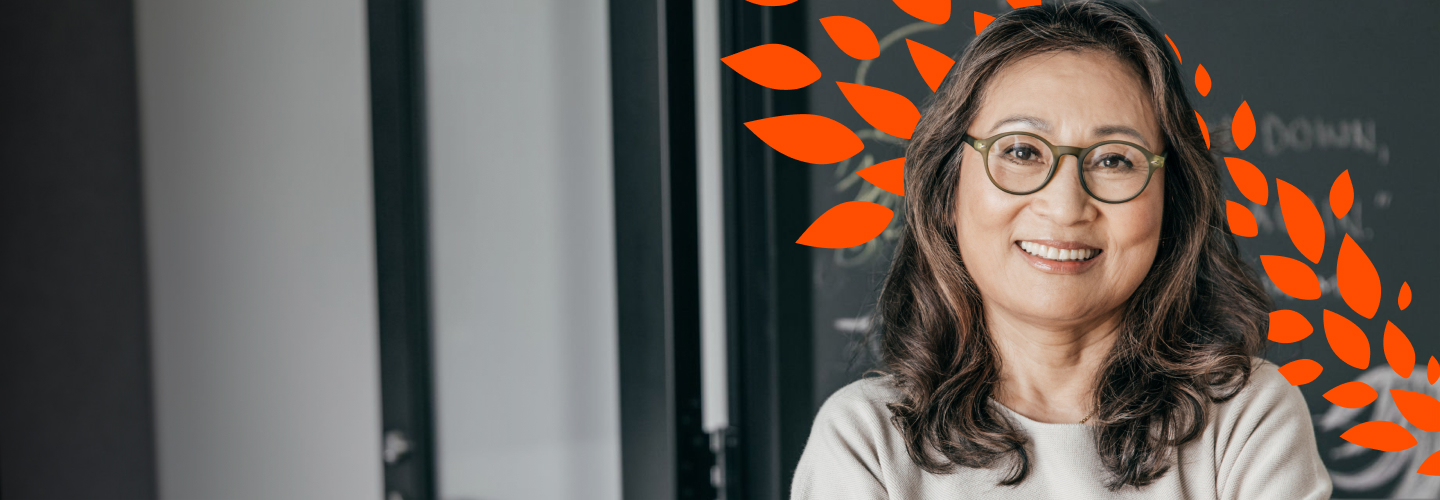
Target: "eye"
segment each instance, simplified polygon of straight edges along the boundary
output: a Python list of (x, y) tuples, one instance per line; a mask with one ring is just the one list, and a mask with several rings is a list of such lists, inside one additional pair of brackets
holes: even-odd
[(1031, 146), (1022, 144), (1010, 147), (1005, 150), (1005, 154), (1012, 159), (1024, 162), (1030, 162), (1039, 161), (1040, 157), (1039, 150)]
[(1103, 156), (1096, 161), (1096, 166), (1107, 169), (1125, 169), (1132, 168), (1133, 164), (1124, 155), (1116, 154), (1109, 154)]

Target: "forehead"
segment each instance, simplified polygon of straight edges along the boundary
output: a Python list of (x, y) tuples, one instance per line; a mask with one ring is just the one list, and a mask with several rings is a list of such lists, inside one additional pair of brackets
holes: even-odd
[(1008, 117), (1023, 116), (1039, 118), (1051, 127), (1079, 131), (1084, 138), (1093, 139), (1091, 129), (1112, 126), (1132, 127), (1146, 137), (1148, 145), (1159, 147), (1159, 126), (1149, 93), (1138, 72), (1129, 64), (1106, 52), (1091, 50), (1065, 50), (1027, 56), (1003, 67), (988, 83), (981, 104), (971, 129), (985, 136), (1011, 129), (1036, 127), (1008, 125), (1001, 130), (994, 129), (994, 125)]

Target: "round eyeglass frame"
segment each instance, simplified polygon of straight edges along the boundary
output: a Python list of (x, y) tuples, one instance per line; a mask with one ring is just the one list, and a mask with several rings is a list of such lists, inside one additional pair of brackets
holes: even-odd
[[(1016, 195), (1025, 195), (1037, 192), (1049, 184), (1058, 168), (1061, 158), (1065, 155), (1074, 155), (1077, 159), (1077, 175), (1084, 190), (1089, 196), (1104, 203), (1115, 204), (1127, 202), (1137, 197), (1145, 191), (1155, 171), (1163, 166), (1169, 151), (1157, 156), (1146, 148), (1131, 142), (1119, 140), (1111, 140), (1101, 141), (1084, 148), (1069, 146), (1056, 146), (1041, 136), (1028, 132), (1013, 131), (1000, 133), (985, 139), (977, 139), (967, 133), (963, 135), (960, 147), (967, 144), (980, 153), (986, 174), (994, 186), (1005, 192)], [(1092, 150), (1106, 144), (1123, 144), (1136, 148), (1148, 158), (1148, 171), (1144, 185), (1134, 194), (1122, 200), (1114, 201), (1101, 198), (1090, 190), (1083, 174), (1083, 166), (1079, 165)], [(999, 184), (991, 175), (988, 165), (988, 150), (998, 140), (1011, 135), (1024, 135), (1038, 139), (1052, 150), (1053, 160), (1043, 182), (1032, 190), (1020, 192), (1007, 189)]]

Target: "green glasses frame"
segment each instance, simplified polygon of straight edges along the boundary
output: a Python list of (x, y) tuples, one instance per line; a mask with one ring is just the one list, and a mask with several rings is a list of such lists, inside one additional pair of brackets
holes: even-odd
[[(1061, 158), (1065, 155), (1074, 155), (1077, 159), (1077, 175), (1085, 192), (1093, 198), (1104, 203), (1116, 204), (1130, 201), (1144, 192), (1155, 171), (1163, 166), (1168, 153), (1156, 155), (1138, 144), (1120, 140), (1108, 140), (1099, 142), (1084, 148), (1069, 146), (1056, 146), (1041, 136), (1027, 132), (1012, 131), (1001, 133), (985, 139), (978, 139), (968, 134), (963, 135), (962, 144), (968, 144), (980, 153), (987, 176), (995, 187), (1005, 192), (1016, 195), (1027, 195), (1041, 190), (1050, 182), (1058, 168)], [(1145, 184), (1133, 195), (1122, 200), (1114, 201), (1101, 198), (1090, 190), (1083, 174), (1083, 167), (1078, 166), (1091, 151), (1106, 144), (1124, 144), (1135, 148), (1142, 152), (1148, 160), (1148, 170)], [(988, 149), (1000, 139), (1012, 135), (1024, 135), (1038, 139), (1052, 150), (1053, 160), (1043, 182), (1034, 189), (1022, 192), (1012, 191), (1001, 186), (991, 174), (988, 165)]]

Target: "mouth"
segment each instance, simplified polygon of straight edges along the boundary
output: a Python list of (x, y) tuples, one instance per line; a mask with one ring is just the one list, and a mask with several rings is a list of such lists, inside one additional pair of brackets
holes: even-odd
[(1076, 274), (1093, 267), (1104, 253), (1103, 249), (1076, 242), (1048, 240), (1020, 240), (1014, 242), (1013, 246), (1032, 266), (1042, 271), (1055, 274)]

